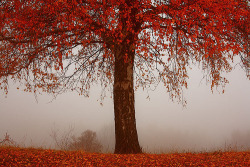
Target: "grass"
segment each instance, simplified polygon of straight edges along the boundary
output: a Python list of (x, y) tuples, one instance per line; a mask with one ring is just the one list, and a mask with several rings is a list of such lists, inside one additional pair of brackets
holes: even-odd
[(129, 154), (125, 155), (96, 153), (88, 153), (81, 151), (63, 151), (50, 149), (34, 148), (8, 147), (0, 147), (0, 166), (250, 166), (250, 151), (244, 151), (240, 152), (232, 151), (224, 152), (220, 151), (214, 152), (192, 153), (193, 152), (181, 153), (154, 154)]

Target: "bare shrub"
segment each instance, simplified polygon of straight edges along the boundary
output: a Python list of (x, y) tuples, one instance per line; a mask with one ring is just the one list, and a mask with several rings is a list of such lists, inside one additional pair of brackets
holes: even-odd
[(74, 128), (71, 126), (69, 126), (68, 130), (64, 131), (61, 135), (60, 132), (59, 134), (60, 130), (55, 128), (55, 125), (51, 130), (50, 136), (51, 136), (55, 143), (56, 147), (57, 148), (61, 150), (68, 150), (68, 149), (72, 142), (73, 132)]
[(8, 133), (6, 132), (5, 136), (3, 140), (0, 139), (0, 146), (16, 146), (17, 147), (18, 146), (16, 142), (12, 139)]

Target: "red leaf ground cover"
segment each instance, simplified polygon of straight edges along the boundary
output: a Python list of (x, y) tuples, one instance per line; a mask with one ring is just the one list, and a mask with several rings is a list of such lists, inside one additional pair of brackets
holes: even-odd
[(250, 152), (224, 152), (202, 153), (184, 153), (162, 154), (133, 154), (123, 155), (113, 154), (91, 153), (87, 153), (80, 151), (63, 151), (51, 150), (28, 148), (1, 147), (0, 147), (0, 166), (250, 166)]

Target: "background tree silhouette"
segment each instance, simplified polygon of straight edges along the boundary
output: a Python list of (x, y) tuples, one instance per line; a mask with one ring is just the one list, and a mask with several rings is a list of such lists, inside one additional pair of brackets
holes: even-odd
[(90, 130), (86, 130), (78, 137), (73, 136), (72, 139), (74, 140), (70, 143), (69, 148), (69, 150), (82, 150), (88, 152), (101, 152), (102, 150), (102, 146), (98, 140), (97, 141), (97, 137), (96, 132), (94, 132)]
[[(8, 80), (12, 79), (21, 83), (27, 87), (23, 90), (37, 93), (43, 91), (57, 95), (66, 91), (76, 91), (88, 97), (90, 85), (99, 81), (105, 90), (110, 89), (113, 93), (115, 118), (115, 130), (116, 138), (115, 153), (141, 153), (136, 127), (134, 100), (134, 90), (139, 87), (148, 88), (150, 84), (157, 84), (163, 82), (171, 99), (176, 99), (185, 105), (186, 101), (182, 97), (182, 88), (187, 86), (187, 67), (191, 64), (197, 62), (201, 64), (207, 79), (211, 84), (211, 89), (220, 85), (224, 86), (228, 81), (222, 76), (220, 72), (229, 72), (233, 69), (230, 64), (234, 57), (240, 55), (244, 66), (248, 71), (249, 63), (249, 2), (240, 0), (227, 1), (207, 0), (119, 0), (39, 0), (35, 1), (27, 0), (2, 0), (0, 4), (0, 86), (7, 94), (8, 90)], [(105, 98), (105, 91), (101, 96)]]

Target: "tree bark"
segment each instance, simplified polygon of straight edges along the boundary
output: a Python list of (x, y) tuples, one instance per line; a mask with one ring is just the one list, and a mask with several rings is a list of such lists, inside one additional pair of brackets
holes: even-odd
[(134, 99), (134, 88), (133, 81), (134, 57), (135, 55), (133, 49), (130, 47), (121, 46), (115, 48), (115, 60), (114, 81), (114, 85), (113, 89), (114, 101), (115, 125), (115, 136), (116, 140), (115, 149), (115, 154), (131, 154), (142, 153), (142, 150), (139, 144), (136, 126)]

